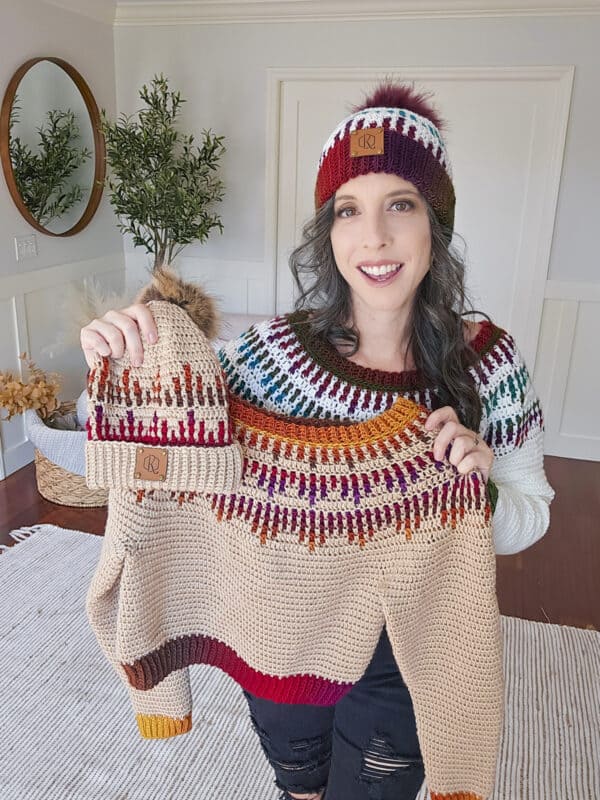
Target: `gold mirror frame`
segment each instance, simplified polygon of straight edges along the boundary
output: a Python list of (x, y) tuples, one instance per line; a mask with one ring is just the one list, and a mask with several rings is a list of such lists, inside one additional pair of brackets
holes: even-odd
[[(81, 231), (89, 224), (97, 209), (102, 195), (106, 170), (106, 155), (104, 138), (100, 130), (100, 120), (98, 108), (92, 93), (82, 75), (70, 63), (58, 58), (46, 56), (31, 59), (24, 63), (14, 74), (9, 83), (4, 96), (0, 112), (0, 157), (5, 178), (11, 197), (22, 215), (32, 227), (46, 235), (58, 237), (71, 236)], [(58, 233), (50, 231), (38, 223), (25, 204), (18, 190), (10, 157), (9, 140), (10, 113), (18, 86), (26, 73), (36, 64), (43, 61), (48, 61), (63, 69), (74, 82), (84, 101), (89, 115), (93, 133), (95, 160), (93, 187), (86, 207), (78, 222), (66, 231)]]

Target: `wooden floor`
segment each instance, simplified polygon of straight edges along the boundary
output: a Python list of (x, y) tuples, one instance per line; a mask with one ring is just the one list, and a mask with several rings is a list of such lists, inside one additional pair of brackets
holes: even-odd
[[(498, 556), (497, 561), (497, 586), (500, 609), (503, 614), (539, 621), (563, 624), (600, 630), (600, 463), (546, 456), (545, 467), (548, 480), (557, 493), (551, 507), (551, 523), (548, 532), (536, 545), (514, 556)], [(33, 462), (0, 482), (0, 543), (14, 545), (14, 540), (8, 536), (9, 530), (42, 522), (102, 535), (106, 520), (106, 509), (73, 508), (54, 504), (43, 499), (36, 490)]]

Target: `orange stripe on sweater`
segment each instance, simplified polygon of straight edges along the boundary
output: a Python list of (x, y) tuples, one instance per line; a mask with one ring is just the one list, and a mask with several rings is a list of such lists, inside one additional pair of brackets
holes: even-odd
[(378, 416), (363, 422), (337, 424), (331, 420), (293, 418), (273, 412), (265, 412), (251, 405), (242, 398), (233, 396), (230, 400), (230, 411), (235, 421), (254, 433), (265, 432), (286, 441), (305, 445), (311, 443), (335, 446), (342, 448), (362, 444), (366, 445), (371, 441), (378, 441), (388, 433), (397, 433), (399, 428), (404, 428), (421, 416), (425, 419), (429, 412), (422, 406), (400, 396), (391, 407)]

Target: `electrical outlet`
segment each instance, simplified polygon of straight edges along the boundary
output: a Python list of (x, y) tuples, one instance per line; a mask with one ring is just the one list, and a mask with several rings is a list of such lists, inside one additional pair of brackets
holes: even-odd
[(14, 238), (15, 243), (16, 259), (19, 261), (30, 258), (37, 257), (38, 253), (37, 246), (37, 242), (35, 234), (24, 236), (18, 236)]

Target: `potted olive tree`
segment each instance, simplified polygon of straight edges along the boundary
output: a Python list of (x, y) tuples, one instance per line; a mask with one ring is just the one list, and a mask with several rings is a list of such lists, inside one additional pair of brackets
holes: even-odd
[(110, 121), (103, 108), (101, 112), (101, 129), (105, 137), (108, 171), (106, 185), (110, 192), (110, 200), (119, 219), (119, 230), (132, 235), (135, 246), (143, 246), (154, 258), (153, 269), (169, 264), (188, 243), (205, 241), (213, 229), (223, 230), (222, 222), (212, 206), (223, 198), (223, 184), (217, 173), (219, 161), (225, 150), (222, 136), (213, 135), (210, 130), (203, 130), (201, 147), (194, 146), (194, 135), (183, 135), (175, 126), (183, 102), (180, 92), (170, 91), (167, 78), (162, 75), (153, 77), (150, 87), (144, 85), (138, 94), (146, 106), (138, 112), (138, 119), (122, 114), (117, 121)]

